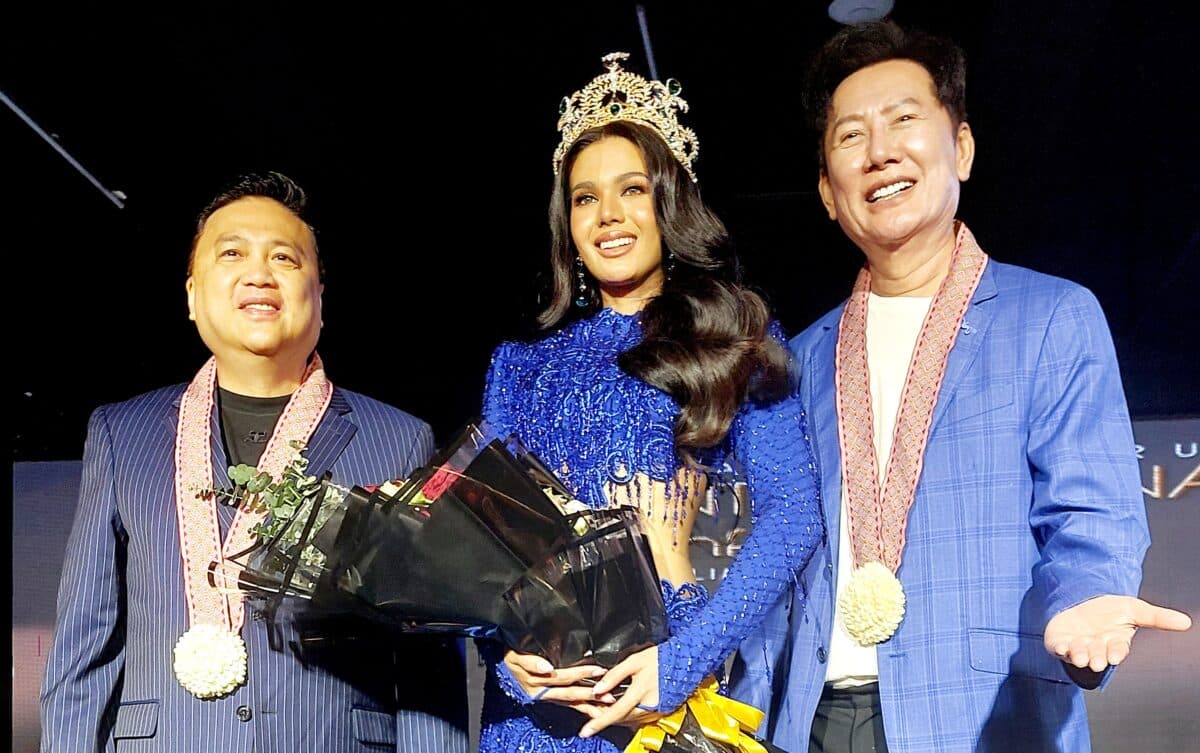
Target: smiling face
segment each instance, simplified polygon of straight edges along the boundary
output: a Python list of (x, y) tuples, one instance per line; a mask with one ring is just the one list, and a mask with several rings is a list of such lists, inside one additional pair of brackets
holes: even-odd
[(222, 386), (228, 386), (226, 378), (250, 368), (286, 375), (283, 395), (298, 383), (310, 354), (316, 346), (321, 326), (321, 291), (315, 240), (307, 224), (280, 203), (264, 197), (245, 197), (226, 205), (209, 216), (196, 243), (192, 268), (186, 286), (190, 318), (195, 321), (201, 338), (216, 357)]
[(588, 272), (598, 283), (603, 305), (625, 314), (644, 308), (649, 299), (661, 291), (663, 283), (663, 253), (651, 181), (643, 156), (637, 146), (624, 138), (609, 135), (585, 147), (576, 156), (569, 172), (570, 202), (570, 231), (575, 246)]
[(954, 246), (954, 223), (961, 183), (969, 177), (974, 151), (973, 135), (965, 122), (955, 126), (947, 109), (939, 102), (932, 77), (923, 66), (908, 60), (890, 60), (860, 69), (842, 81), (834, 93), (824, 139), (826, 167), (819, 179), (819, 192), (829, 215), (865, 253), (872, 270), (872, 286), (881, 294), (932, 295), (947, 271)]

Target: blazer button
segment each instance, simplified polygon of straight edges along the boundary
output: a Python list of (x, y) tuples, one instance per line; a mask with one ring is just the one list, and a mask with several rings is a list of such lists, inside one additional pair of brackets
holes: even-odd
[(253, 715), (252, 710), (247, 705), (241, 705), (236, 710), (236, 718), (242, 722), (246, 722), (250, 721)]
[(827, 661), (827, 652), (825, 646), (819, 646), (816, 653), (818, 661), (823, 664)]

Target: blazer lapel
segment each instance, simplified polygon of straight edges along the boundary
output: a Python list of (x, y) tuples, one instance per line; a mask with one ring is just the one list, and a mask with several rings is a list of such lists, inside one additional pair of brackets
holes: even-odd
[(357, 431), (357, 426), (346, 417), (352, 410), (341, 392), (335, 387), (328, 410), (309, 440), (306, 456), (309, 461), (308, 474), (319, 478), (332, 467)]
[[(228, 489), (232, 487), (228, 474), (228, 462), (222, 440), (219, 411), (213, 409), (210, 416), (210, 432), (209, 437), (212, 471), (211, 489)], [(170, 434), (172, 445), (176, 442), (178, 430), (180, 403), (188, 385), (183, 385), (172, 404), (173, 410), (167, 411), (164, 416), (164, 425)], [(215, 503), (222, 543), (236, 514), (236, 509), (226, 504)], [(172, 464), (175, 456), (172, 451)]]
[(809, 432), (821, 479), (821, 498), (832, 559), (837, 562), (840, 521), (841, 479), (839, 435), (836, 405), (835, 382), (837, 332), (835, 325), (827, 328), (811, 349), (802, 367), (805, 371), (802, 375), (805, 402), (809, 407)]
[[(228, 461), (223, 445), (220, 422), (219, 411), (213, 410), (210, 415), (210, 435), (209, 439), (213, 474), (212, 488), (227, 488), (231, 486), (228, 475)], [(179, 393), (172, 403), (173, 409), (164, 415), (164, 422), (170, 433), (174, 444), (178, 433), (179, 411), (180, 404), (187, 385), (183, 385)]]
[(978, 355), (992, 322), (995, 313), (993, 303), (997, 293), (993, 271), (993, 263), (989, 260), (967, 310), (957, 337), (948, 357), (946, 368), (933, 413), (930, 431), (934, 429), (950, 403), (958, 386)]

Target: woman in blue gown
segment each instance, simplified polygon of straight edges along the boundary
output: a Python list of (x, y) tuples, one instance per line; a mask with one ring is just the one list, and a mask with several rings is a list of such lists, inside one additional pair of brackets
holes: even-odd
[[(806, 421), (793, 395), (783, 335), (760, 296), (740, 284), (724, 225), (702, 201), (694, 176), (696, 136), (677, 120), (686, 107), (675, 81), (650, 81), (621, 68), (621, 52), (604, 58), (608, 70), (562, 103), (559, 127), (563, 137), (553, 161), (556, 180), (550, 207), (552, 238), (552, 294), (538, 321), (549, 334), (533, 343), (505, 342), (494, 351), (484, 395), (483, 416), (501, 437), (514, 432), (589, 506), (637, 505), (662, 584), (671, 635), (664, 643), (636, 653), (610, 670), (594, 667), (553, 668), (543, 659), (480, 642), (488, 668), (479, 748), (485, 752), (619, 751), (614, 724), (637, 727), (679, 707), (708, 676), (715, 674), (811, 555), (824, 533)], [(712, 598), (694, 578), (687, 545), (699, 502), (718, 469), (731, 460), (743, 469), (752, 507), (753, 528)], [(610, 692), (624, 680), (629, 686), (618, 699)]]

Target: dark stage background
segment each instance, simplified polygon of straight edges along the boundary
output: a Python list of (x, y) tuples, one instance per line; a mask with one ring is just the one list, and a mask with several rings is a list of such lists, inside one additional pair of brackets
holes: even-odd
[[(125, 196), (120, 209), (8, 107), (0, 107), (0, 212), (7, 278), (9, 436), (13, 463), (78, 460), (89, 413), (96, 405), (190, 378), (207, 355), (185, 313), (184, 271), (195, 213), (228, 176), (247, 169), (278, 169), (298, 179), (311, 193), (328, 278), (321, 352), (334, 382), (385, 400), (428, 419), (441, 442), (477, 410), (489, 354), (499, 340), (528, 333), (548, 245), (546, 217), (558, 100), (600, 72), (599, 56), (617, 49), (633, 53), (628, 68), (650, 74), (635, 3), (409, 4), (184, 3), (138, 10), (114, 4), (10, 4), (0, 11), (0, 90), (103, 185)], [(978, 144), (973, 176), (964, 188), (960, 213), (992, 257), (1073, 279), (1095, 291), (1110, 320), (1132, 413), (1140, 421), (1200, 418), (1200, 273), (1200, 183), (1194, 10), (1191, 3), (939, 1), (896, 0), (893, 18), (956, 37), (968, 52), (968, 113)], [(812, 143), (795, 117), (802, 62), (836, 27), (823, 0), (788, 3), (645, 3), (644, 16), (659, 79), (679, 78), (702, 146), (698, 168), (705, 196), (731, 227), (750, 280), (768, 296), (788, 332), (795, 333), (844, 298), (861, 257), (819, 207)], [(1170, 709), (1112, 708), (1124, 729), (1158, 729)], [(1195, 465), (1195, 422), (1169, 432), (1181, 463)], [(1172, 532), (1186, 519), (1191, 542), (1198, 522), (1193, 494), (1171, 502)], [(1181, 542), (1182, 569), (1176, 577), (1195, 578), (1195, 548)], [(14, 512), (14, 543), (30, 522)], [(43, 551), (47, 568), (58, 568), (61, 551)], [(1168, 744), (1198, 747), (1194, 721), (1187, 741)]]
[[(549, 238), (545, 221), (558, 100), (600, 72), (599, 57), (614, 48), (632, 52), (630, 67), (649, 73), (634, 3), (390, 6), (259, 3), (162, 6), (136, 11), (111, 4), (4, 10), (0, 89), (105, 186), (128, 196), (120, 210), (7, 108), (0, 108), (10, 345), (13, 460), (78, 458), (89, 411), (97, 404), (191, 378), (205, 354), (184, 307), (184, 268), (195, 213), (228, 175), (252, 167), (282, 170), (300, 180), (313, 196), (329, 276), (321, 350), (333, 380), (423, 415), (444, 440), (477, 408), (490, 351), (500, 339), (521, 334), (533, 311)], [(1200, 414), (1199, 319), (1196, 308), (1200, 239), (1195, 47), (1186, 4), (897, 1), (893, 17), (955, 36), (968, 53), (968, 108), (979, 148), (973, 176), (964, 189), (960, 214), (993, 257), (1074, 279), (1095, 291), (1111, 320), (1133, 413), (1138, 417)], [(751, 281), (768, 294), (787, 330), (796, 332), (845, 297), (860, 257), (818, 204), (813, 147), (794, 116), (802, 60), (839, 25), (826, 17), (827, 2), (645, 5), (645, 16), (659, 77), (680, 79), (702, 147), (698, 167), (705, 196), (730, 224)]]

